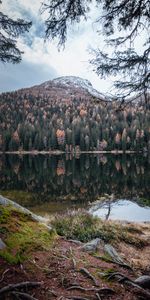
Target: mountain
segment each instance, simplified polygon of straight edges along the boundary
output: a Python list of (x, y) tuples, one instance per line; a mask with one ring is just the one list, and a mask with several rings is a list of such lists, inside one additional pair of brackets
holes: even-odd
[(14, 92), (4, 93), (0, 95), (0, 151), (31, 151), (36, 150), (40, 151), (44, 150), (49, 151), (58, 149), (68, 152), (113, 150), (146, 151), (150, 150), (150, 131), (149, 127), (150, 109), (145, 110), (142, 102), (135, 103), (131, 103), (122, 110), (118, 110), (119, 104), (115, 101), (110, 101), (102, 94), (94, 89), (89, 81), (78, 77), (70, 76), (65, 76), (28, 88), (18, 90)]
[(39, 95), (43, 97), (43, 96), (47, 96), (53, 98), (54, 96), (56, 100), (69, 100), (75, 98), (88, 98), (88, 99), (92, 97), (102, 100), (107, 100), (105, 96), (101, 93), (94, 89), (92, 85), (88, 80), (80, 78), (81, 77), (71, 76), (63, 76), (65, 77), (60, 77), (43, 83), (39, 85), (34, 86), (30, 88), (21, 89), (20, 92), (23, 93), (32, 94), (36, 96)]

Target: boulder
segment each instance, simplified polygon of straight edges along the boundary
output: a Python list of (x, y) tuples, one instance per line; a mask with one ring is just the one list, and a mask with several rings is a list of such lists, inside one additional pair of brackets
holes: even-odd
[(134, 282), (144, 288), (149, 288), (150, 290), (150, 276), (146, 275), (145, 275), (138, 277)]
[(46, 226), (47, 229), (51, 231), (52, 229), (52, 227), (51, 226), (46, 224), (49, 220), (43, 217), (37, 215), (33, 213), (29, 210), (20, 205), (13, 201), (4, 197), (1, 194), (0, 196), (0, 205), (7, 206), (11, 206), (16, 209), (17, 209), (23, 213), (26, 214), (31, 217), (31, 219), (41, 223), (45, 226)]
[(124, 262), (117, 252), (113, 246), (109, 244), (105, 244), (104, 249), (105, 252), (111, 257), (113, 261), (119, 264), (124, 264)]
[(91, 252), (95, 252), (97, 250), (101, 243), (103, 243), (103, 241), (99, 238), (97, 238), (83, 245), (80, 249), (84, 251)]

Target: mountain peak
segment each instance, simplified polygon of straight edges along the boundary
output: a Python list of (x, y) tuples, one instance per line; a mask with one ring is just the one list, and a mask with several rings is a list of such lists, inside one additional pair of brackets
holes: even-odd
[(106, 97), (101, 93), (95, 89), (93, 87), (90, 81), (86, 79), (81, 78), (76, 76), (62, 76), (46, 82), (41, 85), (41, 87), (45, 89), (49, 89), (53, 86), (55, 86), (59, 88), (62, 87), (68, 89), (72, 89), (85, 91), (86, 92), (92, 96), (102, 100), (106, 100)]
[(92, 85), (90, 81), (86, 79), (80, 78), (82, 77), (72, 76), (61, 76), (63, 77), (59, 77), (52, 80), (53, 82), (54, 83), (59, 84), (63, 84), (67, 86), (71, 85), (79, 87), (88, 87), (86, 86), (92, 87)]

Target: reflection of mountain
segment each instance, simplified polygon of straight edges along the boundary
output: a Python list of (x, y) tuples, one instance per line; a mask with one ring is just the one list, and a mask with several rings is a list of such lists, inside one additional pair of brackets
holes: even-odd
[[(150, 163), (148, 157), (128, 156), (108, 156), (81, 155), (79, 159), (62, 156), (25, 156), (21, 157), (13, 155), (9, 155), (1, 157), (0, 172), (0, 179), (1, 177), (0, 188), (1, 191), (15, 191), (15, 198), (25, 199), (25, 203), (29, 202), (33, 206), (37, 203), (55, 201), (71, 201), (74, 203), (94, 201), (100, 196), (106, 194), (114, 194), (117, 199), (124, 198), (133, 199), (137, 197), (145, 199), (148, 199), (150, 192), (149, 186), (150, 178), (150, 170), (149, 165)], [(21, 192), (16, 191), (23, 191), (24, 195), (21, 198)], [(149, 205), (150, 205), (150, 201), (147, 200)]]

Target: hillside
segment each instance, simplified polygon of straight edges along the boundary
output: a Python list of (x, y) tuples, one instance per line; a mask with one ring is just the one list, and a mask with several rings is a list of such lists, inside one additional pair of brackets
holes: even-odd
[(44, 151), (60, 150), (70, 152), (74, 151), (113, 150), (122, 150), (147, 151), (150, 147), (150, 117), (149, 108), (146, 109), (140, 101), (137, 103), (131, 103), (122, 110), (118, 111), (118, 103), (110, 101), (103, 95), (94, 89), (89, 81), (73, 76), (61, 77), (30, 88), (24, 89), (9, 93), (4, 93), (0, 95), (0, 127), (0, 151), (21, 151), (46, 150)]
[(149, 284), (150, 280), (149, 271), (149, 261), (150, 249), (149, 234), (150, 224), (136, 224), (115, 222), (109, 221), (107, 223), (84, 212), (76, 214), (57, 215), (52, 219), (50, 225), (48, 219), (44, 220), (48, 225), (35, 221), (30, 211), (24, 211), (23, 207), (16, 208), (16, 204), (5, 198), (0, 197), (0, 267), (0, 299), (19, 299), (44, 300), (55, 299), (94, 300), (98, 299), (125, 300), (150, 299)]

